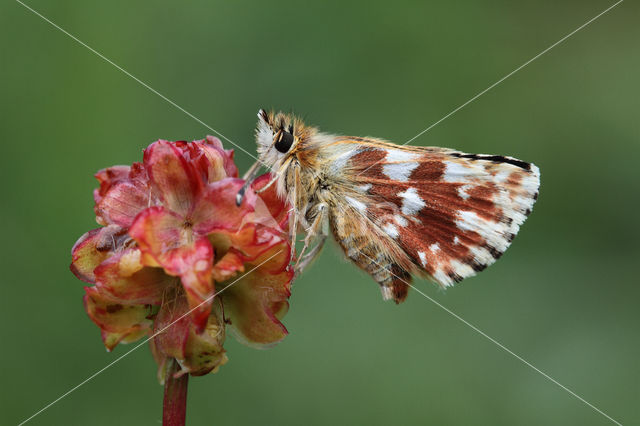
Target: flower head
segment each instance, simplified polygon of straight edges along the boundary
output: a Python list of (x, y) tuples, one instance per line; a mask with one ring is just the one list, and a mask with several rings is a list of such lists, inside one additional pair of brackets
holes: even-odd
[(158, 140), (145, 149), (142, 163), (103, 169), (95, 175), (101, 185), (94, 192), (96, 219), (103, 227), (88, 232), (79, 239), (73, 248), (71, 269), (78, 278), (93, 285), (85, 288), (85, 307), (91, 319), (100, 327), (104, 344), (109, 351), (121, 342), (128, 343), (152, 334), (151, 349), (161, 368), (169, 358), (176, 358), (182, 369), (180, 374), (205, 375), (227, 361), (223, 347), (226, 324), (242, 342), (257, 346), (270, 346), (286, 337), (287, 330), (280, 321), (288, 308), (289, 289), (293, 274), (290, 265), (290, 248), (286, 234), (288, 215), (286, 207), (271, 187), (257, 196), (254, 191), (266, 185), (270, 176), (265, 175), (255, 180), (240, 207), (235, 204), (235, 196), (244, 183), (233, 161), (233, 151), (224, 150), (219, 139), (209, 136), (205, 139), (189, 143)]

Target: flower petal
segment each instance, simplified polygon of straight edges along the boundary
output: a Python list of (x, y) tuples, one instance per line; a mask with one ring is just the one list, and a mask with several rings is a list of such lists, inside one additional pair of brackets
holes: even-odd
[(127, 303), (160, 305), (163, 294), (170, 285), (176, 284), (177, 278), (168, 275), (160, 268), (142, 266), (141, 260), (141, 252), (137, 249), (128, 249), (111, 257), (100, 264), (94, 271), (98, 288), (115, 299)]
[(146, 265), (161, 265), (167, 274), (180, 277), (190, 305), (194, 310), (192, 314), (194, 322), (198, 331), (202, 331), (206, 324), (206, 319), (209, 315), (211, 302), (214, 292), (211, 276), (213, 261), (213, 251), (210, 241), (205, 237), (196, 237), (191, 230), (185, 228), (184, 221), (177, 215), (160, 207), (152, 207), (142, 212), (136, 219), (129, 230), (129, 234), (136, 240), (140, 249), (143, 254), (142, 263)]
[(150, 315), (150, 307), (147, 305), (127, 305), (119, 303), (107, 295), (101, 293), (97, 287), (85, 287), (85, 293), (84, 300), (85, 308), (90, 318), (101, 328), (103, 340), (108, 350), (112, 350), (118, 343), (124, 339), (130, 342), (132, 338), (138, 338), (145, 334), (151, 329), (152, 321), (146, 318)]
[(185, 216), (190, 210), (196, 197), (202, 189), (203, 183), (193, 166), (189, 163), (175, 143), (159, 140), (144, 150), (144, 164), (150, 180), (153, 186), (166, 207), (173, 211)]
[(129, 178), (130, 166), (114, 166), (100, 170), (93, 176), (98, 180), (100, 185), (99, 188), (94, 190), (94, 200), (96, 204), (99, 203), (102, 198), (113, 185)]
[(138, 181), (123, 181), (112, 186), (95, 206), (95, 211), (99, 223), (108, 224), (116, 224), (125, 227), (130, 226), (137, 214), (146, 208), (151, 204), (150, 199), (151, 195), (150, 190), (147, 186)]
[(206, 326), (202, 333), (196, 333), (194, 327), (191, 328), (188, 339), (185, 346), (185, 357), (181, 364), (184, 370), (195, 376), (203, 375), (212, 372), (217, 372), (219, 366), (226, 363), (227, 359), (223, 345), (225, 338), (225, 325), (220, 302), (218, 300), (214, 305), (212, 314), (208, 318)]
[(227, 361), (223, 345), (225, 337), (224, 323), (220, 301), (216, 302), (211, 316), (207, 320), (207, 325), (202, 333), (196, 333), (195, 328), (188, 318), (189, 307), (184, 295), (179, 293), (166, 299), (157, 315), (154, 328), (154, 337), (151, 341), (151, 347), (153, 355), (159, 367), (158, 372), (159, 379), (163, 384), (165, 371), (164, 366), (168, 358), (175, 358), (181, 366), (180, 375), (190, 373), (194, 375), (203, 375), (215, 370)]
[(135, 342), (149, 333), (149, 330), (146, 328), (141, 328), (136, 331), (124, 332), (123, 333), (104, 331), (106, 330), (101, 330), (101, 337), (106, 348), (110, 351), (121, 342), (125, 344)]
[(231, 282), (221, 295), (225, 310), (225, 316), (230, 322), (234, 335), (243, 343), (256, 347), (268, 347), (282, 340), (288, 333), (285, 327), (280, 321), (288, 309), (288, 299), (290, 295), (290, 283), (293, 277), (293, 272), (288, 266), (288, 244), (282, 242), (263, 254), (250, 264), (245, 266), (248, 271), (268, 259), (270, 259), (253, 272), (247, 274), (237, 282)]
[(174, 263), (182, 263), (181, 268), (183, 272), (180, 275), (192, 313), (193, 322), (197, 332), (201, 333), (206, 325), (210, 312), (215, 290), (212, 277), (213, 250), (209, 241), (204, 236), (190, 246), (180, 250), (175, 250)]
[[(234, 150), (224, 150), (221, 141), (216, 137), (208, 135), (205, 140), (194, 141), (199, 143), (209, 162), (208, 182), (210, 183), (228, 177), (238, 177), (238, 170), (233, 160)], [(221, 168), (224, 174), (219, 172)]]
[[(289, 240), (279, 232), (269, 227), (262, 226), (258, 224), (248, 224), (236, 232), (217, 231), (209, 235), (209, 239), (216, 248), (216, 253), (218, 253), (220, 247), (224, 248), (225, 246), (232, 247), (240, 254), (245, 262), (252, 261), (262, 254), (273, 246)], [(279, 254), (287, 265), (290, 260), (289, 258), (291, 253), (290, 246), (287, 241), (288, 249)], [(222, 253), (226, 253), (225, 249)]]
[[(179, 215), (172, 212), (162, 207), (151, 207), (140, 213), (129, 228), (129, 234), (138, 244), (143, 254), (152, 257), (161, 265), (165, 266), (162, 259), (167, 256), (167, 253), (172, 250), (178, 248), (184, 244), (186, 235), (184, 219)], [(143, 257), (142, 264), (149, 265)]]
[(242, 255), (235, 249), (232, 248), (223, 255), (213, 266), (212, 273), (213, 280), (217, 282), (222, 282), (228, 280), (233, 277), (239, 272), (244, 272), (244, 264)]
[(184, 359), (184, 352), (190, 328), (190, 320), (188, 312), (189, 308), (186, 300), (182, 292), (177, 291), (175, 294), (170, 295), (164, 299), (160, 309), (157, 314), (154, 323), (153, 334), (154, 350), (166, 357), (171, 357), (179, 360)]
[(72, 249), (72, 261), (70, 268), (76, 277), (83, 281), (90, 283), (95, 283), (94, 269), (107, 258), (112, 255), (114, 251), (121, 247), (128, 238), (126, 230), (116, 225), (109, 226), (95, 229), (84, 234), (75, 244)]
[(223, 229), (225, 230), (236, 231), (246, 222), (248, 213), (253, 212), (255, 201), (257, 197), (252, 191), (247, 192), (247, 196), (240, 206), (236, 206), (236, 195), (243, 185), (244, 181), (240, 179), (228, 178), (223, 180), (211, 183), (206, 188), (189, 217), (194, 226), (194, 231), (201, 235), (205, 235), (215, 230)]

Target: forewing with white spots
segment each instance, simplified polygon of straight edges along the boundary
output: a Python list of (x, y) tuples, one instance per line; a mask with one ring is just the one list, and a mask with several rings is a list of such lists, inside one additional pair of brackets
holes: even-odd
[[(451, 285), (482, 270), (499, 258), (509, 246), (531, 210), (538, 194), (539, 182), (539, 169), (534, 165), (509, 157), (489, 155), (469, 154), (443, 148), (398, 146), (374, 139), (354, 138), (335, 142), (332, 151), (337, 153), (334, 170), (344, 176), (343, 193), (348, 194), (332, 216), (332, 223), (341, 218), (339, 227), (334, 224), (334, 235), (345, 251), (360, 267), (366, 270), (381, 284), (384, 297), (401, 301), (407, 293), (401, 283), (372, 266), (365, 267), (369, 262), (361, 253), (376, 263), (382, 263), (393, 276), (406, 280), (412, 274), (422, 274), (444, 287)], [(366, 238), (367, 243), (361, 242), (357, 251), (351, 241)]]

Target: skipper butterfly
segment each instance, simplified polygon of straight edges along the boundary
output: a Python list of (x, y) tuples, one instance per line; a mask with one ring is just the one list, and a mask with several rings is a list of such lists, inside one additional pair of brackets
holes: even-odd
[(508, 156), (469, 154), (446, 148), (396, 145), (376, 138), (339, 136), (320, 132), (293, 115), (259, 110), (256, 134), (259, 160), (246, 175), (247, 182), (236, 201), (241, 204), (244, 193), (262, 164), (270, 168), (273, 177), (263, 190), (275, 183), (278, 196), (288, 201), (293, 208), (289, 226), (294, 251), (297, 231), (305, 233), (304, 246), (297, 259), (296, 272), (302, 271), (319, 253), (330, 231), (349, 259), (366, 272), (379, 284), (384, 299), (393, 299), (398, 303), (405, 300), (412, 275), (423, 276), (445, 287), (477, 273), (496, 261), (510, 245), (522, 224), (530, 213), (538, 195), (540, 173), (535, 165)]

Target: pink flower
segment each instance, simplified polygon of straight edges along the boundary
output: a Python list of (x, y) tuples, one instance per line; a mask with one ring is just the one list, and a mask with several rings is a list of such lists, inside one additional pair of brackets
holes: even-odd
[(159, 140), (145, 149), (142, 163), (105, 169), (95, 174), (101, 185), (94, 192), (96, 219), (103, 227), (90, 231), (81, 237), (73, 248), (71, 269), (79, 279), (94, 285), (85, 287), (85, 307), (91, 319), (100, 327), (104, 344), (109, 351), (120, 342), (129, 343), (147, 335), (159, 333), (149, 343), (162, 372), (165, 361), (174, 357), (181, 365), (181, 374), (201, 375), (216, 369), (227, 360), (223, 347), (226, 325), (230, 325), (242, 342), (258, 346), (272, 345), (284, 338), (288, 332), (280, 321), (288, 308), (289, 289), (293, 274), (290, 265), (290, 249), (286, 234), (288, 210), (271, 187), (258, 196), (253, 192), (268, 183), (269, 174), (258, 178), (252, 185), (240, 207), (235, 205), (235, 196), (243, 184), (233, 160), (233, 152), (224, 150), (219, 139), (209, 136), (204, 140), (171, 142)]

